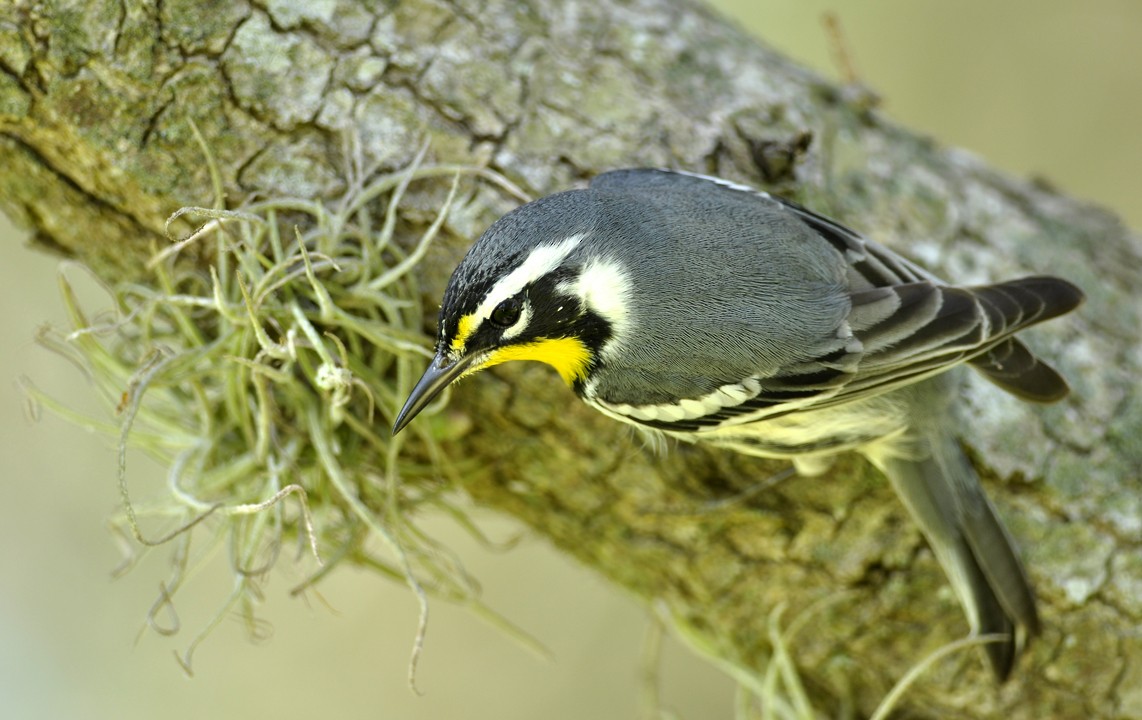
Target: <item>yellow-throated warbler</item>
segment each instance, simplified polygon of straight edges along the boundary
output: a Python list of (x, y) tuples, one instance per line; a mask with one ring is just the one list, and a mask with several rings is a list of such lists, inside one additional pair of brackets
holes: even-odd
[(586, 189), (558, 193), (524, 205), (495, 222), (474, 244), (450, 278), (440, 312), (436, 355), (394, 422), (397, 433), (449, 383), (467, 374), (510, 360), (540, 360), (553, 366), (583, 401), (610, 417), (690, 441), (706, 442), (757, 456), (790, 458), (801, 474), (818, 474), (838, 451), (857, 450), (883, 471), (921, 528), (964, 608), (974, 633), (1006, 635), (1007, 641), (985, 645), (997, 677), (1005, 679), (1023, 646), (1039, 629), (1035, 598), (1015, 550), (950, 427), (955, 384), (944, 371), (965, 361), (998, 386), (1026, 400), (1051, 403), (1069, 392), (1065, 381), (1014, 336), (1019, 330), (1073, 310), (1083, 294), (1064, 279), (1034, 276), (985, 286), (952, 287), (904, 258), (827, 218), (780, 198), (720, 179), (663, 170), (632, 169), (597, 176)]

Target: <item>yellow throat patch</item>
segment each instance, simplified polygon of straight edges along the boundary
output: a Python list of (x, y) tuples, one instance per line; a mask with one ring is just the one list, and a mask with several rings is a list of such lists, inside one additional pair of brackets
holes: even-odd
[[(466, 371), (465, 376), (492, 366), (507, 362), (520, 360), (544, 362), (557, 370), (565, 382), (570, 386), (577, 380), (585, 380), (590, 360), (590, 352), (580, 339), (567, 337), (554, 339), (543, 338), (530, 342), (502, 347), (492, 351), (484, 361)], [(474, 314), (463, 315), (459, 320), (456, 334), (450, 344), (452, 351), (458, 355), (464, 354), (467, 341), (477, 324)]]
[(590, 352), (580, 339), (567, 337), (555, 339), (542, 339), (527, 343), (502, 347), (491, 352), (486, 360), (472, 371), (482, 369), (506, 362), (520, 360), (540, 361), (554, 367), (569, 386), (576, 381), (585, 379), (590, 359)]

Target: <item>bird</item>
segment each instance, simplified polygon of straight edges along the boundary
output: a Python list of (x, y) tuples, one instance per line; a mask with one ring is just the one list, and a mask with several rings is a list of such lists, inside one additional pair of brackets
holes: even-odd
[(788, 459), (803, 477), (823, 474), (837, 454), (855, 450), (882, 472), (916, 523), (950, 582), (974, 636), (1000, 636), (983, 645), (993, 674), (1002, 683), (1041, 626), (1034, 590), (1012, 541), (959, 442), (956, 366), (968, 366), (996, 385), (1023, 400), (1050, 404), (1068, 395), (1067, 382), (1014, 335), (1032, 325), (1068, 313), (1083, 302), (1082, 290), (1064, 279), (1041, 275), (982, 285), (951, 285), (891, 249), (799, 204), (734, 181), (676, 170), (635, 168), (603, 172), (582, 188), (558, 192), (522, 205), (497, 220), (474, 242), (451, 276), (441, 301), (434, 357), (395, 418), (394, 436), (455, 380), (503, 362), (529, 360), (550, 364), (581, 400), (610, 418), (662, 435), (762, 457)]

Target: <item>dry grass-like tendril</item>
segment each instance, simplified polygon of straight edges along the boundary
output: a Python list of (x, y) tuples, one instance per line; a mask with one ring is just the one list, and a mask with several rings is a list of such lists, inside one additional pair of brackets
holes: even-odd
[[(261, 201), (236, 210), (185, 207), (170, 218), (205, 221), (198, 229), (152, 255), (149, 279), (107, 289), (116, 312), (88, 319), (68, 277), (74, 265), (65, 265), (58, 277), (72, 327), (67, 333), (44, 328), (38, 340), (82, 368), (114, 414), (114, 419), (83, 417), (24, 381), (32, 403), (118, 437), (121, 511), (110, 523), (126, 552), (121, 573), (159, 546), (169, 550), (169, 570), (148, 617), (148, 627), (164, 635), (181, 629), (174, 601), (196, 567), (224, 549), (234, 583), (212, 619), (195, 635), (178, 659), (189, 674), (194, 650), (228, 613), (238, 612), (254, 637), (265, 629), (255, 614), (265, 580), (285, 546), (296, 547), (294, 571), (303, 574), (293, 593), (305, 592), (346, 561), (403, 582), (416, 594), (421, 610), (408, 673), (411, 686), (426, 627), (429, 595), (459, 602), (533, 649), (534, 642), (479, 602), (477, 586), (454, 556), (415, 525), (415, 512), (441, 509), (481, 539), (450, 491), (460, 469), (441, 454), (437, 443), (453, 431), (447, 418), (435, 413), (446, 399), (421, 414), (426, 418), (395, 439), (386, 431), (430, 353), (414, 267), (439, 233), (457, 200), (462, 178), (473, 176), (519, 195), (504, 178), (481, 168), (424, 164), (426, 147), (406, 170), (350, 184), (344, 199), (332, 205), (289, 197)], [(448, 193), (431, 223), (399, 222), (402, 198), (412, 183), (435, 183)], [(127, 472), (127, 447), (139, 448), (167, 467), (166, 489), (133, 495)]]

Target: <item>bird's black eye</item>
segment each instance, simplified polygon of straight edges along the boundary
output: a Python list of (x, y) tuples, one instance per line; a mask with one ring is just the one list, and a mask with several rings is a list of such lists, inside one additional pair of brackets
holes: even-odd
[(492, 312), (490, 316), (491, 322), (500, 327), (505, 328), (511, 327), (519, 320), (521, 312), (521, 302), (518, 297), (513, 297), (505, 300), (498, 304)]

